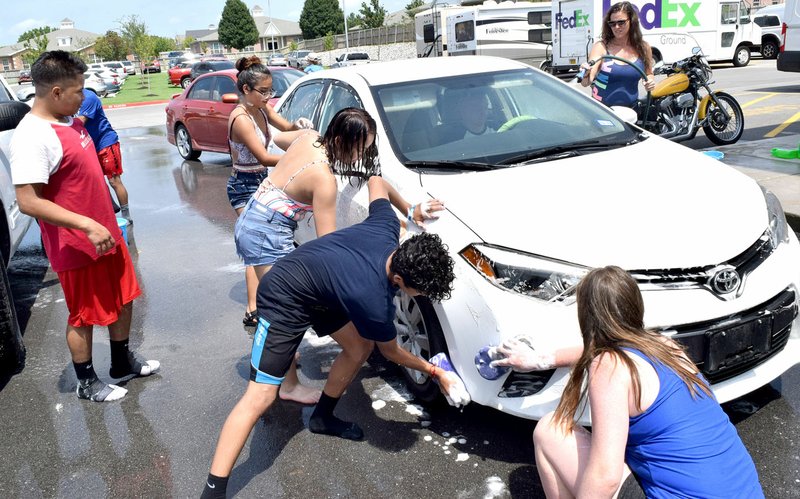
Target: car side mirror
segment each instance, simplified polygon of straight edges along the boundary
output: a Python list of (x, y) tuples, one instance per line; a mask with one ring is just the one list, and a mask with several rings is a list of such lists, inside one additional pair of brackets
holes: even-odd
[(222, 95), (222, 102), (228, 104), (236, 104), (239, 102), (239, 98), (238, 94), (234, 93), (227, 93)]

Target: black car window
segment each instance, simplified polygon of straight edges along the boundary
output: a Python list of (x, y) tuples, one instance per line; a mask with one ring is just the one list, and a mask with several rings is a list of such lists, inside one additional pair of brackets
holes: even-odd
[(321, 80), (317, 80), (300, 86), (292, 93), (282, 105), (279, 112), (283, 116), (290, 122), (294, 122), (301, 117), (312, 119), (325, 82)]
[(236, 85), (232, 79), (227, 76), (220, 76), (215, 78), (216, 84), (212, 100), (218, 101), (222, 101), (222, 95), (229, 93), (237, 93)]
[(210, 78), (205, 78), (195, 81), (190, 90), (188, 97), (188, 99), (203, 100), (210, 100), (214, 83), (214, 78), (208, 77)]
[(330, 86), (326, 96), (324, 104), (322, 106), (322, 114), (319, 121), (318, 128), (320, 134), (324, 135), (329, 124), (335, 114), (342, 109), (349, 107), (364, 108), (355, 90), (341, 82), (337, 82)]
[(218, 71), (228, 69), (232, 69), (235, 67), (233, 63), (229, 61), (214, 61), (209, 63), (211, 71)]

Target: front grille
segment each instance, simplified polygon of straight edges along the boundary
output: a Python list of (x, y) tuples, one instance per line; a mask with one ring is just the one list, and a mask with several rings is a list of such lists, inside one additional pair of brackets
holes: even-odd
[(510, 398), (524, 397), (536, 394), (544, 388), (555, 372), (555, 369), (543, 371), (521, 372), (511, 371), (497, 397)]
[[(760, 266), (769, 256), (773, 251), (768, 232), (764, 232), (758, 240), (743, 252), (728, 261), (706, 266), (677, 269), (659, 269), (631, 270), (630, 274), (635, 278), (642, 291), (673, 289), (693, 289), (702, 288), (713, 292), (715, 296), (726, 300), (741, 296), (748, 275)], [(727, 294), (721, 294), (713, 289), (711, 282), (720, 268), (729, 268), (735, 270), (741, 278), (741, 283), (735, 291)]]
[(709, 382), (713, 384), (731, 378), (764, 362), (782, 350), (788, 341), (793, 322), (798, 313), (795, 291), (787, 289), (772, 299), (751, 309), (726, 317), (713, 320), (677, 326), (661, 328), (662, 332), (668, 335), (685, 346), (688, 354)]

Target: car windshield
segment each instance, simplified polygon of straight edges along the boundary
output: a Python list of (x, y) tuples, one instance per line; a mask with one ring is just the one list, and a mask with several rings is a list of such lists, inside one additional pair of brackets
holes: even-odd
[(614, 113), (547, 75), (528, 69), (404, 82), (377, 87), (374, 91), (375, 99), (394, 150), (407, 166), (463, 168), (466, 164), (481, 165), (482, 169), (511, 166), (528, 162), (546, 160), (556, 155), (568, 155), (624, 145), (638, 139), (638, 133), (618, 118)]
[(225, 60), (226, 61), (208, 61), (209, 64), (213, 71), (218, 71), (228, 69), (232, 69), (235, 67), (233, 63), (229, 61)]
[(275, 98), (281, 97), (293, 82), (306, 75), (301, 71), (286, 69), (288, 70), (276, 71), (278, 70), (272, 72), (273, 81), (272, 82), (272, 87), (275, 92)]

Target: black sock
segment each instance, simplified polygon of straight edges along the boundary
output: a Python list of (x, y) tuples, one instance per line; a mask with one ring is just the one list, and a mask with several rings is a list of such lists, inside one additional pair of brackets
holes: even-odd
[(339, 400), (338, 398), (334, 398), (327, 395), (323, 392), (313, 412), (309, 422), (309, 429), (311, 432), (335, 436), (351, 440), (361, 440), (363, 437), (363, 432), (357, 424), (344, 421), (337, 418), (332, 414)]
[(92, 360), (81, 363), (77, 363), (73, 362), (74, 369), (77, 377), (79, 381), (86, 385), (91, 384), (97, 377), (92, 365)]
[(118, 341), (110, 340), (111, 360), (111, 371), (118, 373), (129, 373), (131, 369), (131, 365), (129, 359), (129, 354), (128, 339)]
[(201, 499), (225, 499), (226, 495), (226, 490), (229, 477), (219, 477), (209, 473), (204, 489), (201, 495)]

